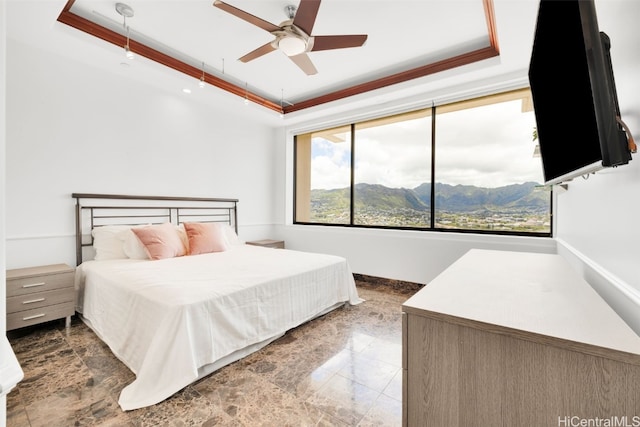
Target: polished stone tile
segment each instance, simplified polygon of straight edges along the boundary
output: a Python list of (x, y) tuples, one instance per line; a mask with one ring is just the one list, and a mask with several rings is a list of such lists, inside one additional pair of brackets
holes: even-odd
[(394, 376), (402, 369), (401, 366), (394, 365), (381, 361), (367, 357), (360, 353), (354, 353), (348, 363), (340, 369), (339, 374), (345, 377), (353, 380), (380, 393), (388, 386)]
[(55, 391), (76, 385), (85, 385), (92, 381), (91, 373), (87, 367), (71, 348), (62, 348), (47, 354), (41, 354), (25, 361), (18, 355), (18, 359), (22, 366), (24, 374), (24, 378), (19, 384), (20, 393), (23, 404), (28, 407), (32, 403), (40, 401)]
[(30, 425), (26, 410), (22, 402), (18, 388), (14, 388), (6, 397), (6, 410), (7, 426), (23, 426), (28, 427)]
[(192, 426), (215, 425), (232, 425), (233, 418), (224, 413), (222, 409), (219, 405), (212, 405), (209, 399), (191, 387), (187, 387), (174, 395), (160, 404), (148, 407), (138, 409), (127, 412), (129, 422), (135, 426)]
[(384, 394), (380, 394), (371, 408), (364, 417), (358, 424), (358, 427), (364, 427), (373, 426), (380, 427), (397, 426), (401, 425), (402, 415), (402, 405), (401, 400), (395, 399)]
[(381, 393), (349, 378), (339, 375), (334, 375), (327, 383), (307, 400), (315, 406), (332, 415), (348, 425), (355, 426), (366, 414), (374, 405), (378, 397)]
[(395, 281), (385, 287), (386, 281), (364, 276), (357, 280), (359, 295), (367, 301), (357, 306), (344, 306), (294, 329), (261, 350), (223, 368), (185, 388), (160, 404), (123, 413), (116, 402), (123, 387), (133, 381), (135, 376), (84, 323), (74, 317), (71, 328), (65, 330), (63, 322), (53, 322), (7, 333), (26, 376), (7, 397), (7, 427), (126, 426), (136, 427), (177, 426), (332, 426), (400, 426), (402, 417), (401, 304), (421, 286)]
[(402, 401), (402, 380), (403, 374), (402, 369), (396, 373), (387, 386), (383, 391), (383, 394), (389, 397), (398, 401)]
[(408, 298), (410, 296), (421, 289), (425, 285), (416, 283), (399, 280), (378, 277), (359, 274), (353, 274), (360, 288), (369, 287), (378, 288), (383, 287), (387, 289), (391, 289), (396, 293), (404, 295)]
[(100, 425), (118, 418), (128, 418), (119, 409), (117, 402), (98, 388), (91, 380), (86, 384), (77, 384), (65, 388), (57, 389), (47, 396), (26, 406), (26, 410), (32, 426), (87, 426)]
[[(389, 337), (385, 338), (375, 338), (366, 348), (362, 350), (362, 354), (366, 357), (388, 363), (400, 367), (402, 366), (401, 360), (402, 352), (402, 343), (397, 341), (397, 339), (388, 339)], [(401, 333), (401, 324), (393, 330), (398, 333)], [(400, 330), (395, 331), (398, 327)]]

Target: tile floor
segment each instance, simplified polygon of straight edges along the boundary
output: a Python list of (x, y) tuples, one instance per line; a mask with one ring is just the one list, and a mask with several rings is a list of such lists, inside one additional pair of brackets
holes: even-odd
[(76, 316), (67, 331), (63, 320), (7, 333), (26, 376), (7, 397), (7, 427), (130, 426), (400, 426), (402, 417), (401, 324), (401, 304), (420, 287), (390, 280), (387, 284), (361, 277), (357, 280), (359, 295), (367, 301), (357, 306), (345, 306), (293, 330), (256, 353), (223, 368), (184, 389), (160, 404), (124, 413), (117, 404), (119, 391), (135, 377)]

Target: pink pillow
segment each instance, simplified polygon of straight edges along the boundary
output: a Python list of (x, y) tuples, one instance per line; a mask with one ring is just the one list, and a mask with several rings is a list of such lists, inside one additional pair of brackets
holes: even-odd
[(185, 228), (189, 243), (189, 254), (193, 255), (214, 252), (220, 252), (228, 250), (228, 245), (223, 228), (219, 223), (183, 223)]
[(131, 229), (144, 246), (147, 253), (150, 259), (155, 260), (182, 256), (186, 254), (186, 249), (174, 225), (169, 223), (165, 223), (160, 225), (154, 225), (136, 228)]

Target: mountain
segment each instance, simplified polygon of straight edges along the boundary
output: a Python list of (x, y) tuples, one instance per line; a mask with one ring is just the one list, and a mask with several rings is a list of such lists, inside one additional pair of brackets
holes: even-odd
[[(539, 188), (539, 184), (531, 182), (516, 184), (494, 188), (486, 188), (467, 185), (452, 185), (440, 183), (435, 184), (435, 199), (436, 207), (441, 211), (455, 212), (494, 211), (509, 211), (548, 212), (550, 207), (550, 199), (549, 192)], [(362, 209), (383, 211), (398, 210), (429, 211), (431, 203), (431, 185), (427, 182), (412, 189), (400, 188), (391, 188), (376, 184), (366, 184), (362, 183), (355, 186), (355, 210)], [(329, 190), (312, 190), (311, 195), (312, 211), (327, 211), (348, 210), (349, 204), (349, 188)]]
[(420, 199), (414, 190), (401, 188), (390, 188), (377, 184), (357, 184), (355, 194), (355, 204), (356, 208), (362, 208), (365, 206), (371, 209), (385, 210), (391, 208), (397, 208), (417, 210), (428, 210), (428, 205), (425, 205), (424, 201)]
[(436, 199), (436, 206), (441, 210), (453, 212), (467, 212), (485, 209), (496, 209), (503, 210), (508, 209), (529, 210), (540, 211), (549, 209), (549, 192), (540, 189), (538, 184), (534, 182), (521, 183), (495, 188), (487, 188), (464, 185), (452, 185), (436, 183), (435, 189)]

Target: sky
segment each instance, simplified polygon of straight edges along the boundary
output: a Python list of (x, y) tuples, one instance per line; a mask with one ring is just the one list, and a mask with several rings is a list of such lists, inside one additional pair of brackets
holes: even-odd
[[(533, 112), (522, 113), (520, 101), (511, 101), (477, 108), (461, 110), (437, 115), (436, 134), (436, 182), (454, 185), (460, 184), (491, 188), (530, 181), (543, 183), (541, 159), (532, 155), (536, 144), (532, 137), (535, 126), (535, 117)], [(363, 182), (397, 188), (414, 188), (430, 180), (431, 144), (431, 117), (426, 117), (387, 125), (356, 129), (355, 160), (356, 164), (355, 183)], [(336, 143), (320, 138), (313, 138), (311, 189), (326, 189), (349, 187), (350, 149), (350, 135), (344, 135), (345, 142)]]

